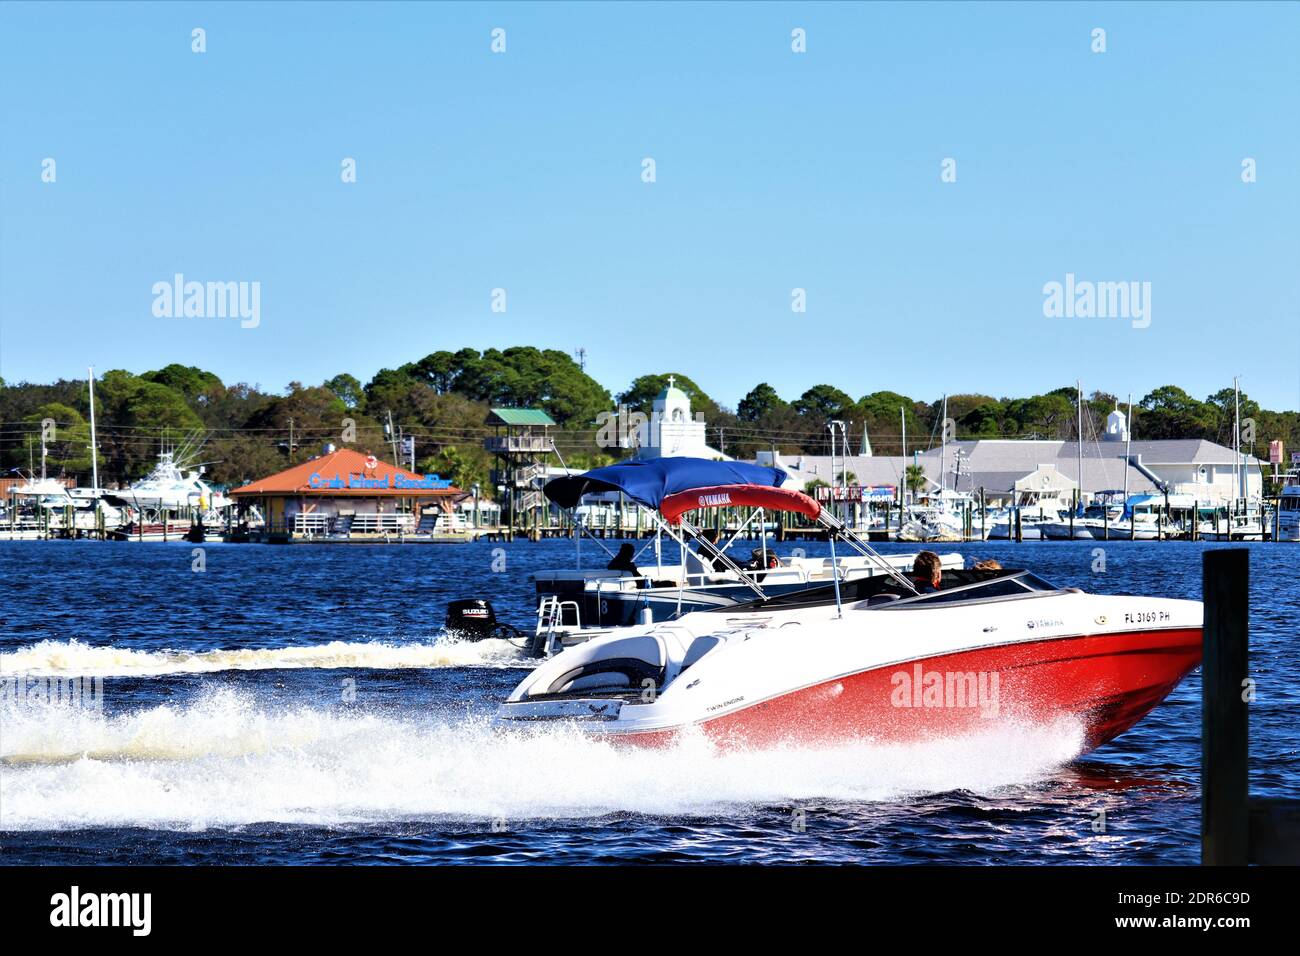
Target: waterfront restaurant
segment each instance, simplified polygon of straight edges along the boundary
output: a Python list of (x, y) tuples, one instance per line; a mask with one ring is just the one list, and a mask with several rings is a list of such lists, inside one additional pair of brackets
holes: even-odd
[(363, 539), (441, 533), (454, 522), (455, 505), (468, 495), (437, 475), (422, 475), (397, 467), (368, 454), (349, 449), (332, 450), (300, 464), (232, 490), (229, 494), (238, 504), (242, 520), (247, 520), (254, 505), (265, 523), (264, 529), (253, 529), (253, 535), (263, 540), (280, 541), (325, 537)]

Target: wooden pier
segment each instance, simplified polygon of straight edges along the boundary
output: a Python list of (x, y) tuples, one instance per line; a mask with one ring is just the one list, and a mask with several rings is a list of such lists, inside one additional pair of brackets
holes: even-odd
[(1254, 698), (1253, 682), (1249, 675), (1249, 551), (1245, 549), (1214, 549), (1203, 554), (1202, 785), (1202, 864), (1211, 866), (1292, 865), (1300, 864), (1300, 800), (1251, 798), (1249, 791), (1249, 707)]

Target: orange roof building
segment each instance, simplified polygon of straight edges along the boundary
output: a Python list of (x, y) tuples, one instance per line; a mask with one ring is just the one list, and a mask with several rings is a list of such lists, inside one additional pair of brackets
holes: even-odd
[(437, 475), (423, 475), (403, 469), (368, 454), (351, 449), (335, 450), (232, 490), (228, 494), (244, 508), (256, 503), (265, 523), (265, 534), (273, 538), (390, 536), (394, 534), (411, 534), (437, 527), (436, 515), (451, 515), (455, 504), (468, 495)]

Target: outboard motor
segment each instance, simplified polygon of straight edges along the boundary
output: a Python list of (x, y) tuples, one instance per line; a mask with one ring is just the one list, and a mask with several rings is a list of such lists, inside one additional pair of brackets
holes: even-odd
[(447, 613), (445, 626), (448, 631), (472, 640), (479, 640), (492, 637), (498, 628), (498, 622), (492, 604), (485, 599), (467, 599), (450, 602), (447, 607)]
[(465, 599), (451, 602), (447, 605), (445, 628), (447, 632), (463, 639), (473, 641), (488, 639), (502, 639), (510, 642), (536, 656), (541, 655), (535, 646), (537, 639), (506, 622), (498, 620), (491, 602), (483, 599)]

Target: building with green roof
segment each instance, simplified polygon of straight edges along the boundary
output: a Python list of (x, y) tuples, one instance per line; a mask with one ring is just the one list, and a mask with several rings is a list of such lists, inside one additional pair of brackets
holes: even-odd
[(545, 481), (548, 458), (555, 448), (547, 430), (558, 425), (545, 410), (534, 408), (491, 408), (484, 423), (493, 427), (495, 433), (484, 440), (484, 448), (496, 458), (491, 477), (500, 501), (505, 507), (507, 525), (514, 527), (531, 514), (539, 521), (541, 512), (547, 507), (540, 485)]

